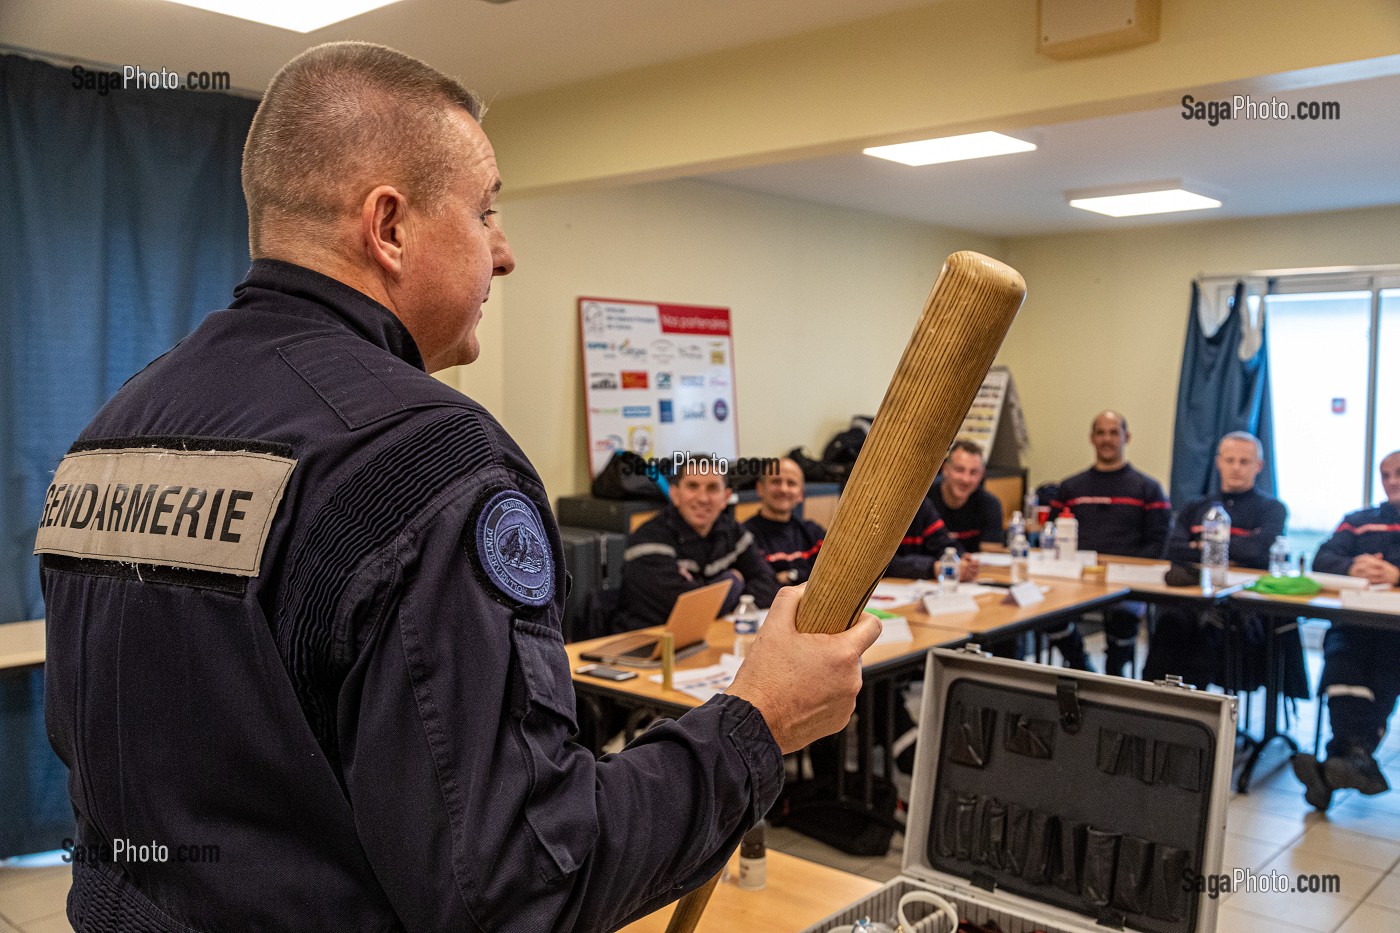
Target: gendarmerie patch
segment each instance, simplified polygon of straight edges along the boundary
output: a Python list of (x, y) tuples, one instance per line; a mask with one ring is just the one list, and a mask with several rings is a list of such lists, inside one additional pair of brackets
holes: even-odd
[(478, 512), (475, 535), (477, 557), (488, 580), (509, 600), (537, 608), (547, 605), (553, 598), (553, 558), (540, 515), (534, 504), (516, 490), (503, 490), (492, 496)]
[(248, 577), (257, 576), (272, 521), (296, 461), (282, 456), (245, 450), (188, 450), (144, 447), (73, 450), (62, 460), (46, 495), (33, 553), (179, 568)]

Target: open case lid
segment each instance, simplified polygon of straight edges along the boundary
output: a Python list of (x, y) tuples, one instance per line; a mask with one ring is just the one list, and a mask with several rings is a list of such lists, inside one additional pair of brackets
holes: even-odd
[(1161, 933), (1207, 933), (1214, 930), (1218, 902), (1204, 895), (1202, 879), (1220, 873), (1235, 733), (1235, 699), (1175, 685), (1162, 685), (984, 656), (977, 652), (933, 650), (928, 661), (904, 857), (904, 873), (976, 899), (1020, 908), (1070, 929), (1129, 929)]

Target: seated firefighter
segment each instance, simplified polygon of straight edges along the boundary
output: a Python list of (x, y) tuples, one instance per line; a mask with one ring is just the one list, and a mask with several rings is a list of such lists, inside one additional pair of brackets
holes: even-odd
[[(1175, 563), (1200, 564), (1203, 520), (1213, 505), (1221, 504), (1231, 519), (1230, 564), (1256, 570), (1268, 569), (1270, 545), (1283, 533), (1287, 517), (1286, 505), (1256, 488), (1264, 464), (1262, 443), (1253, 435), (1243, 431), (1227, 434), (1219, 441), (1215, 464), (1220, 477), (1219, 493), (1189, 502), (1176, 514), (1164, 556)], [(1144, 680), (1158, 680), (1168, 674), (1180, 674), (1186, 682), (1202, 687), (1214, 683), (1248, 691), (1264, 683), (1265, 632), (1258, 620), (1247, 620), (1240, 630), (1242, 636), (1236, 671), (1224, 670), (1224, 620), (1216, 614), (1169, 608), (1159, 611), (1143, 673)], [(1291, 696), (1308, 696), (1301, 643), (1295, 627), (1280, 636), (1285, 670), (1285, 692)]]
[(743, 523), (743, 528), (752, 534), (755, 543), (779, 582), (785, 585), (796, 585), (808, 580), (827, 531), (818, 523), (796, 516), (795, 511), (805, 498), (805, 482), (801, 469), (795, 460), (786, 457), (779, 460), (775, 470), (759, 475), (755, 488), (760, 501), (759, 512)]
[[(1334, 790), (1354, 788), (1364, 795), (1377, 795), (1390, 788), (1375, 756), (1400, 692), (1400, 631), (1343, 624), (1336, 624), (1328, 632), (1324, 645), (1324, 666), (1320, 689), (1327, 697), (1332, 736), (1327, 745), (1327, 758), (1321, 762), (1309, 754), (1294, 755), (1293, 770), (1305, 787), (1305, 800), (1319, 811), (1329, 808)], [(1366, 579), (1370, 584), (1400, 585), (1400, 450), (1388, 454), (1381, 462), (1381, 476), (1387, 502), (1378, 507), (1348, 514), (1329, 540), (1318, 549), (1312, 567), (1319, 572), (1344, 574)]]
[(758, 606), (768, 608), (779, 588), (778, 581), (755, 545), (753, 535), (741, 527), (727, 509), (730, 494), (721, 463), (714, 458), (690, 457), (675, 462), (669, 492), (672, 504), (630, 534), (624, 556), (619, 606), (613, 627), (621, 631), (665, 623), (679, 594), (725, 579), (733, 584), (721, 611), (731, 612), (743, 594), (753, 595)]

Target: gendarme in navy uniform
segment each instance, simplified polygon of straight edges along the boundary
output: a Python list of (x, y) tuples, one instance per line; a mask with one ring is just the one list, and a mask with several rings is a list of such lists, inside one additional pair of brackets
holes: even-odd
[[(719, 868), (716, 850), (764, 813), (781, 786), (780, 755), (755, 709), (733, 696), (644, 733), (642, 753), (600, 763), (564, 738), (575, 726), (574, 698), (558, 628), (565, 581), (559, 541), (543, 489), (525, 457), (489, 413), (424, 372), (413, 340), (394, 316), (356, 291), (301, 267), (260, 259), (236, 293), (237, 300), (126, 385), (86, 430), (58, 473), (41, 532), (79, 534), (43, 557), (50, 644), (48, 716), (56, 747), (71, 769), (80, 853), (100, 856), (75, 864), (73, 910), (80, 929), (136, 930), (149, 913), (171, 918), (142, 929), (483, 930), (603, 929), (624, 921), (622, 894), (652, 880), (651, 909)], [(216, 864), (148, 864), (106, 861), (99, 850), (117, 839), (220, 847)], [(255, 543), (256, 574), (236, 567), (238, 546)], [(155, 548), (140, 565), (122, 560), (132, 541)], [(718, 808), (697, 814), (674, 801), (720, 800)], [(91, 461), (101, 472), (67, 474)]]
[(51, 741), (68, 767), (77, 827), (68, 917), (79, 933), (213, 933), (217, 931), (559, 931), (612, 929), (703, 883), (771, 804), (783, 783), (781, 756), (845, 725), (859, 687), (859, 655), (879, 633), (872, 619), (838, 636), (816, 638), (795, 632), (796, 593), (781, 594), (727, 695), (648, 731), (622, 752), (601, 761), (567, 739), (575, 724), (574, 696), (559, 624), (567, 580), (545, 490), (521, 450), (484, 409), (427, 374), (477, 358), (476, 326), (493, 277), (511, 272), (515, 260), (493, 214), (500, 179), (474, 94), (418, 61), (377, 45), (337, 42), (305, 51), (274, 78), (249, 132), (243, 176), (254, 265), (233, 302), (118, 391), (58, 466), (37, 529), (48, 623), (46, 716)]

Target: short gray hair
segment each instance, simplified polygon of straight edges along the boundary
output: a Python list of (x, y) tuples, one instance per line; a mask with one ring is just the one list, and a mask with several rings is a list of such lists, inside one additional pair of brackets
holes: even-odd
[(1251, 433), (1244, 431), (1234, 431), (1228, 433), (1221, 438), (1217, 448), (1217, 453), (1220, 453), (1220, 447), (1227, 441), (1237, 441), (1250, 443), (1254, 445), (1257, 458), (1262, 462), (1264, 459), (1264, 452), (1262, 443), (1256, 436)]
[(357, 208), (357, 201), (379, 184), (392, 184), (429, 215), (438, 212), (459, 157), (448, 131), (450, 108), (459, 107), (479, 122), (485, 108), (478, 95), (419, 60), (384, 46), (362, 42), (335, 42), (313, 47), (290, 61), (274, 77), (252, 121), (243, 156), (242, 182), (249, 213), (250, 248), (255, 259), (266, 249), (269, 225), (282, 218), (315, 224), (329, 222)]

